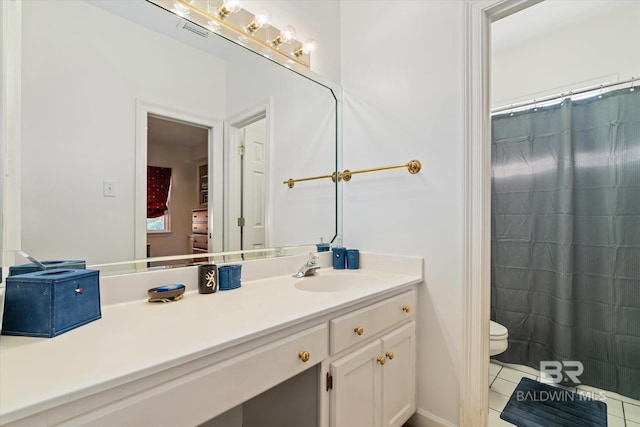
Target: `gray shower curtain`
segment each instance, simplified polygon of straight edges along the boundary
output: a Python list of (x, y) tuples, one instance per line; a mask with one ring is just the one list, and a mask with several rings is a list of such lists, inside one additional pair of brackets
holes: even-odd
[(640, 87), (633, 91), (627, 88), (579, 101), (566, 100), (559, 105), (494, 116), (492, 120), (492, 258), (491, 317), (509, 330), (509, 348), (496, 359), (504, 362), (522, 364), (539, 370), (541, 361), (581, 361), (585, 368), (580, 383), (640, 399)]

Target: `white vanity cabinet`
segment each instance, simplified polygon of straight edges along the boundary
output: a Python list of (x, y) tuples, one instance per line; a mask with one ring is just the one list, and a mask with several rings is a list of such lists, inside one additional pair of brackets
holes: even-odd
[[(405, 423), (415, 411), (415, 364), (416, 354), (414, 313), (416, 292), (413, 290), (390, 299), (330, 321), (331, 348), (338, 351), (347, 348), (326, 363), (329, 418), (329, 427), (371, 426), (376, 427), (398, 427)], [(354, 341), (360, 342), (352, 347), (346, 347)]]
[[(106, 300), (117, 302), (102, 307), (102, 319), (51, 339), (3, 336), (0, 352), (0, 427), (92, 426), (136, 426), (181, 427), (201, 425), (249, 426), (315, 425), (319, 427), (400, 426), (415, 412), (415, 322), (418, 284), (422, 283), (422, 259), (389, 258), (392, 271), (360, 269), (356, 272), (322, 271), (323, 276), (362, 275), (370, 284), (350, 287), (343, 291), (311, 292), (295, 288), (300, 279), (287, 275), (248, 280), (237, 290), (204, 296), (190, 290), (179, 303), (155, 305), (139, 299), (127, 299), (119, 302), (105, 292)], [(167, 282), (173, 277), (170, 271), (101, 281), (104, 290), (135, 289), (144, 295), (152, 279)], [(177, 273), (186, 282), (197, 280), (197, 268)], [(272, 419), (286, 421), (263, 422), (275, 405), (284, 417)], [(220, 415), (226, 420), (229, 413), (235, 416), (233, 423), (216, 424)], [(369, 262), (379, 266), (386, 258), (370, 256)], [(301, 256), (294, 264), (299, 266), (307, 257)], [(42, 363), (42, 354), (47, 354), (47, 363)], [(162, 331), (161, 336), (149, 331)]]

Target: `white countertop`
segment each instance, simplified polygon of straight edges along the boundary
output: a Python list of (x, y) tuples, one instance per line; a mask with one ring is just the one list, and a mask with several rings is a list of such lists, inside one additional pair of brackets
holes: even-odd
[(335, 292), (310, 292), (297, 289), (293, 286), (297, 280), (313, 280), (313, 278), (295, 279), (289, 275), (245, 282), (237, 289), (202, 295), (194, 291), (187, 292), (182, 300), (169, 303), (148, 303), (145, 299), (103, 306), (101, 319), (53, 338), (37, 338), (2, 336), (0, 340), (0, 423), (6, 423), (144, 377), (252, 340), (262, 336), (386, 294), (422, 282), (422, 276), (393, 273), (368, 269), (346, 270), (320, 269), (319, 276), (347, 274), (372, 275), (381, 279), (369, 284)]

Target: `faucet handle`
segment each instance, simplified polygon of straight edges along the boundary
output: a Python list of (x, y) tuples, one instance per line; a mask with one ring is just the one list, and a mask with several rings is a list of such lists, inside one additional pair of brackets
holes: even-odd
[(309, 252), (308, 263), (314, 264), (317, 264), (319, 260), (319, 256), (318, 253), (315, 253), (311, 252), (310, 254)]

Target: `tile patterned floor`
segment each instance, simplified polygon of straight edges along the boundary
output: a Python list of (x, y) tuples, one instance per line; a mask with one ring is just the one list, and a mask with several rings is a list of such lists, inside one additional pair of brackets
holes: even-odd
[[(508, 427), (514, 425), (499, 418), (500, 414), (521, 378), (526, 377), (544, 382), (551, 383), (546, 377), (540, 377), (540, 372), (526, 366), (503, 364), (491, 361), (490, 366), (489, 391), (489, 427)], [(608, 415), (608, 427), (640, 427), (640, 402), (614, 393), (605, 391)], [(580, 386), (576, 388), (568, 388), (566, 389), (580, 393), (600, 393), (599, 389), (587, 386)]]

